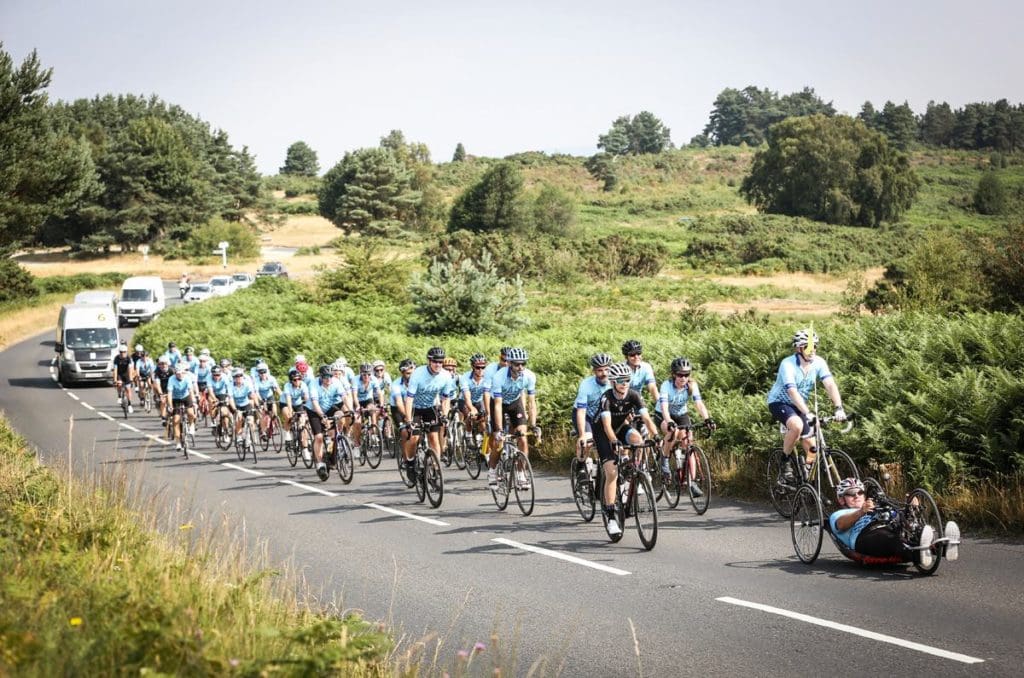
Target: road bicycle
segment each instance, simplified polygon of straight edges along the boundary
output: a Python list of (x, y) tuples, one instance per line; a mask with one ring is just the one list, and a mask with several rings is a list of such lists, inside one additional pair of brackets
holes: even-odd
[[(183, 401), (173, 406), (170, 422), (173, 432), (176, 428), (177, 438), (181, 442), (183, 454), (186, 460), (189, 458), (189, 450), (195, 448), (195, 438), (189, 426), (186, 407)], [(172, 440), (176, 437), (171, 435)]]
[(253, 464), (257, 463), (256, 449), (257, 445), (257, 435), (256, 414), (255, 410), (251, 409), (243, 415), (243, 427), (240, 435), (236, 435), (234, 441), (235, 450), (239, 461), (245, 461), (247, 454), (251, 452), (253, 459)]
[(446, 456), (448, 460), (445, 466), (449, 466), (452, 460), (460, 470), (466, 468), (467, 460), (466, 429), (460, 409), (454, 406), (449, 411), (447, 427)]
[[(313, 439), (311, 428), (308, 421), (307, 409), (300, 406), (297, 411), (291, 416), (289, 431), (292, 439), (284, 441), (284, 446), (287, 458), (291, 466), (295, 467), (301, 457), (307, 469), (312, 467), (312, 455), (310, 447)], [(304, 450), (308, 454), (303, 454)]]
[(464, 448), (465, 468), (470, 478), (477, 479), (480, 475), (482, 469), (487, 466), (487, 457), (482, 450), (486, 434), (486, 427), (482, 427), (485, 433), (479, 433), (479, 422), (487, 420), (487, 415), (482, 412), (471, 418), (470, 426), (464, 430)]
[(427, 431), (428, 427), (418, 420), (407, 426), (411, 436), (419, 436), (416, 448), (412, 466), (405, 466), (400, 462), (404, 455), (400, 455), (399, 470), (406, 487), (415, 487), (418, 501), (422, 502), (426, 499), (434, 509), (439, 507), (443, 501), (444, 487), (443, 475), (439, 458), (435, 450), (429, 447)]
[(154, 404), (153, 391), (148, 379), (141, 381), (138, 387), (138, 394), (140, 403), (147, 414), (152, 412)]
[(679, 427), (673, 422), (669, 422), (668, 430), (682, 429), (690, 432), (690, 444), (684, 447), (682, 441), (676, 440), (668, 455), (669, 473), (665, 473), (661, 462), (651, 468), (652, 475), (661, 479), (661, 483), (655, 483), (655, 490), (660, 500), (662, 495), (658, 488), (660, 484), (667, 504), (671, 509), (678, 506), (684, 486), (689, 496), (690, 501), (697, 515), (702, 515), (708, 510), (712, 493), (712, 477), (708, 457), (701, 447), (693, 442), (693, 431), (700, 427), (704, 432), (705, 437), (710, 437), (712, 430), (704, 426), (698, 427), (691, 424)]
[(211, 403), (209, 405), (212, 409), (208, 416), (212, 417), (216, 417), (216, 422), (210, 429), (215, 441), (216, 446), (220, 449), (226, 451), (231, 447), (234, 437), (234, 432), (233, 423), (227, 405), (218, 401), (215, 405)]
[[(854, 551), (841, 542), (833, 531), (829, 517), (832, 512), (823, 510), (821, 479), (819, 475), (816, 486), (808, 483), (801, 486), (795, 494), (790, 522), (792, 543), (797, 556), (804, 564), (814, 563), (820, 553), (823, 533), (827, 533), (835, 546), (844, 556), (857, 563), (867, 565), (882, 565), (912, 563), (919, 572), (926, 575), (934, 574), (943, 558), (947, 556), (948, 547), (960, 545), (959, 535), (946, 535), (939, 510), (932, 496), (924, 488), (917, 488), (908, 493), (903, 501), (888, 497), (879, 483), (871, 478), (864, 480), (865, 492), (875, 503), (875, 509), (869, 513), (875, 523), (882, 523), (899, 536), (902, 547), (900, 554), (885, 557), (869, 556)], [(925, 525), (932, 527), (933, 540), (928, 545), (920, 542)], [(922, 558), (924, 551), (930, 551), (931, 558)]]
[(596, 489), (596, 476), (598, 464), (594, 457), (594, 447), (592, 439), (585, 441), (583, 446), (572, 459), (570, 465), (570, 475), (572, 494), (579, 513), (585, 522), (593, 521), (598, 501), (598, 495)]
[(399, 439), (395, 432), (395, 427), (391, 418), (387, 412), (383, 412), (379, 422), (380, 436), (383, 449), (389, 453), (392, 458), (396, 457), (400, 448)]
[(503, 511), (507, 507), (510, 495), (514, 493), (519, 507), (524, 516), (530, 516), (534, 507), (534, 482), (531, 464), (528, 458), (515, 444), (515, 440), (530, 434), (520, 432), (506, 433), (499, 459), (495, 468), (497, 483), (490, 487), (493, 499), (499, 511)]
[(324, 419), (324, 445), (323, 452), (329, 467), (334, 467), (343, 483), (348, 484), (352, 481), (354, 474), (354, 453), (352, 444), (341, 425), (341, 419), (353, 417), (352, 413), (337, 414), (333, 420), (329, 419)]
[[(829, 494), (834, 497), (834, 489), (843, 478), (852, 477), (860, 479), (859, 470), (850, 456), (841, 450), (829, 446), (824, 435), (824, 428), (835, 421), (835, 417), (815, 417), (812, 426), (814, 435), (816, 454), (815, 460), (808, 470), (797, 455), (801, 447), (799, 442), (794, 447), (793, 453), (786, 455), (781, 448), (773, 450), (769, 454), (766, 466), (766, 483), (770, 499), (777, 512), (784, 518), (791, 518), (793, 500), (798, 489), (805, 483), (819, 484), (815, 480), (823, 476), (825, 486), (830, 490)], [(838, 433), (847, 433), (852, 427), (852, 416)], [(784, 425), (780, 425), (780, 432), (784, 435), (786, 430)]]
[(275, 453), (280, 453), (283, 447), (283, 427), (281, 421), (273, 410), (264, 405), (261, 409), (260, 417), (259, 436), (260, 446), (263, 451), (267, 451), (272, 445)]
[[(650, 439), (638, 445), (617, 445), (618, 450), (627, 450), (628, 454), (620, 455), (617, 462), (618, 470), (616, 484), (614, 514), (622, 531), (614, 535), (608, 532), (609, 539), (614, 543), (620, 541), (624, 533), (626, 519), (633, 516), (638, 535), (645, 550), (652, 550), (657, 542), (658, 526), (657, 505), (652, 484), (648, 475), (643, 469), (644, 461), (650, 449), (657, 449), (657, 443)], [(603, 464), (598, 464), (593, 487), (596, 500), (603, 496), (604, 482)], [(606, 532), (608, 531), (608, 516), (602, 509), (601, 513)]]
[(127, 420), (129, 412), (130, 398), (125, 396), (126, 392), (130, 393), (130, 387), (126, 387), (120, 379), (116, 383), (117, 388), (118, 402), (123, 412), (123, 417)]
[(208, 387), (200, 391), (199, 396), (199, 400), (197, 406), (197, 423), (205, 428), (210, 426), (214, 416)]
[[(360, 434), (361, 441), (360, 450), (358, 456), (359, 465), (369, 464), (370, 468), (375, 469), (380, 465), (383, 455), (383, 445), (378, 428), (372, 425), (372, 416), (375, 410), (371, 408), (360, 409), (360, 418), (363, 423)], [(352, 416), (350, 413), (344, 416)]]

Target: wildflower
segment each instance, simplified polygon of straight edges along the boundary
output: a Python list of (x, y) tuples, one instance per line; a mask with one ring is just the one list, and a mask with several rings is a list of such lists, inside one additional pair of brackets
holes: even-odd
[(459, 659), (464, 659), (468, 658), (469, 654), (469, 652), (465, 650), (460, 650), (456, 653)]
[(193, 529), (194, 525), (191, 522), (180, 525), (179, 529), (182, 530), (188, 530)]
[(474, 652), (481, 652), (485, 650), (486, 650), (486, 645), (483, 643), (478, 641), (474, 646), (473, 649)]
[(73, 617), (69, 619), (69, 624), (72, 626), (78, 626), (82, 625), (83, 621), (81, 617)]

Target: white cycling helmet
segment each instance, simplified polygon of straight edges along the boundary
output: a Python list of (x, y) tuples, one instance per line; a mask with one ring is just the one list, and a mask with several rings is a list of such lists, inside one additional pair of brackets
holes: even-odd
[(142, 352), (144, 349), (142, 345), (140, 344), (136, 344), (134, 348), (135, 351), (138, 352)]
[(609, 368), (608, 375), (609, 379), (613, 380), (629, 378), (632, 376), (632, 370), (628, 364), (624, 362), (613, 363)]
[(372, 367), (375, 368), (381, 368), (385, 367), (385, 363), (383, 360), (377, 359), (372, 362)]
[(836, 497), (841, 497), (851, 490), (855, 489), (863, 492), (865, 488), (862, 481), (853, 477), (849, 477), (841, 480), (836, 487)]
[(343, 356), (339, 356), (335, 362), (343, 367), (341, 368), (343, 368), (348, 366), (348, 362), (346, 358)]

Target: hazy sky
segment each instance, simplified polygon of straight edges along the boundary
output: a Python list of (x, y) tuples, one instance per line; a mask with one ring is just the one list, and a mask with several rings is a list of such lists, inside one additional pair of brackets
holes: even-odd
[(391, 129), (401, 129), (409, 140), (427, 143), (435, 160), (448, 160), (460, 140), (470, 154), (499, 156), (531, 149), (592, 155), (598, 138), (617, 116), (649, 109), (670, 127), (674, 143), (683, 144), (703, 129), (718, 91), (753, 84), (785, 94), (809, 85), (841, 111), (856, 113), (863, 102), (907, 101), (919, 113), (931, 98), (958, 107), (970, 101), (1024, 100), (1024, 41), (1020, 36), (1024, 5), (1006, 0), (812, 2), (571, 1), (300, 1), (0, 0), (0, 40), (18, 63), (34, 48), (54, 73), (49, 96), (67, 100), (107, 93), (156, 94), (226, 131), (235, 147), (249, 146), (262, 173), (275, 174), (290, 143), (302, 139), (317, 151), (322, 171), (335, 164), (347, 150), (374, 145)]

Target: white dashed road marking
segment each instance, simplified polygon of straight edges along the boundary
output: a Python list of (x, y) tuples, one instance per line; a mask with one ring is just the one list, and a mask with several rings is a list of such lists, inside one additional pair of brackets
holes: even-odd
[(440, 520), (420, 516), (374, 503), (367, 503), (363, 505), (372, 508), (395, 515), (420, 521), (429, 524), (436, 526), (449, 526), (449, 524)]
[(490, 540), (507, 546), (554, 558), (617, 575), (622, 576), (631, 574), (631, 572), (617, 568), (590, 561), (570, 555), (547, 549), (526, 544), (503, 538), (495, 538)]

